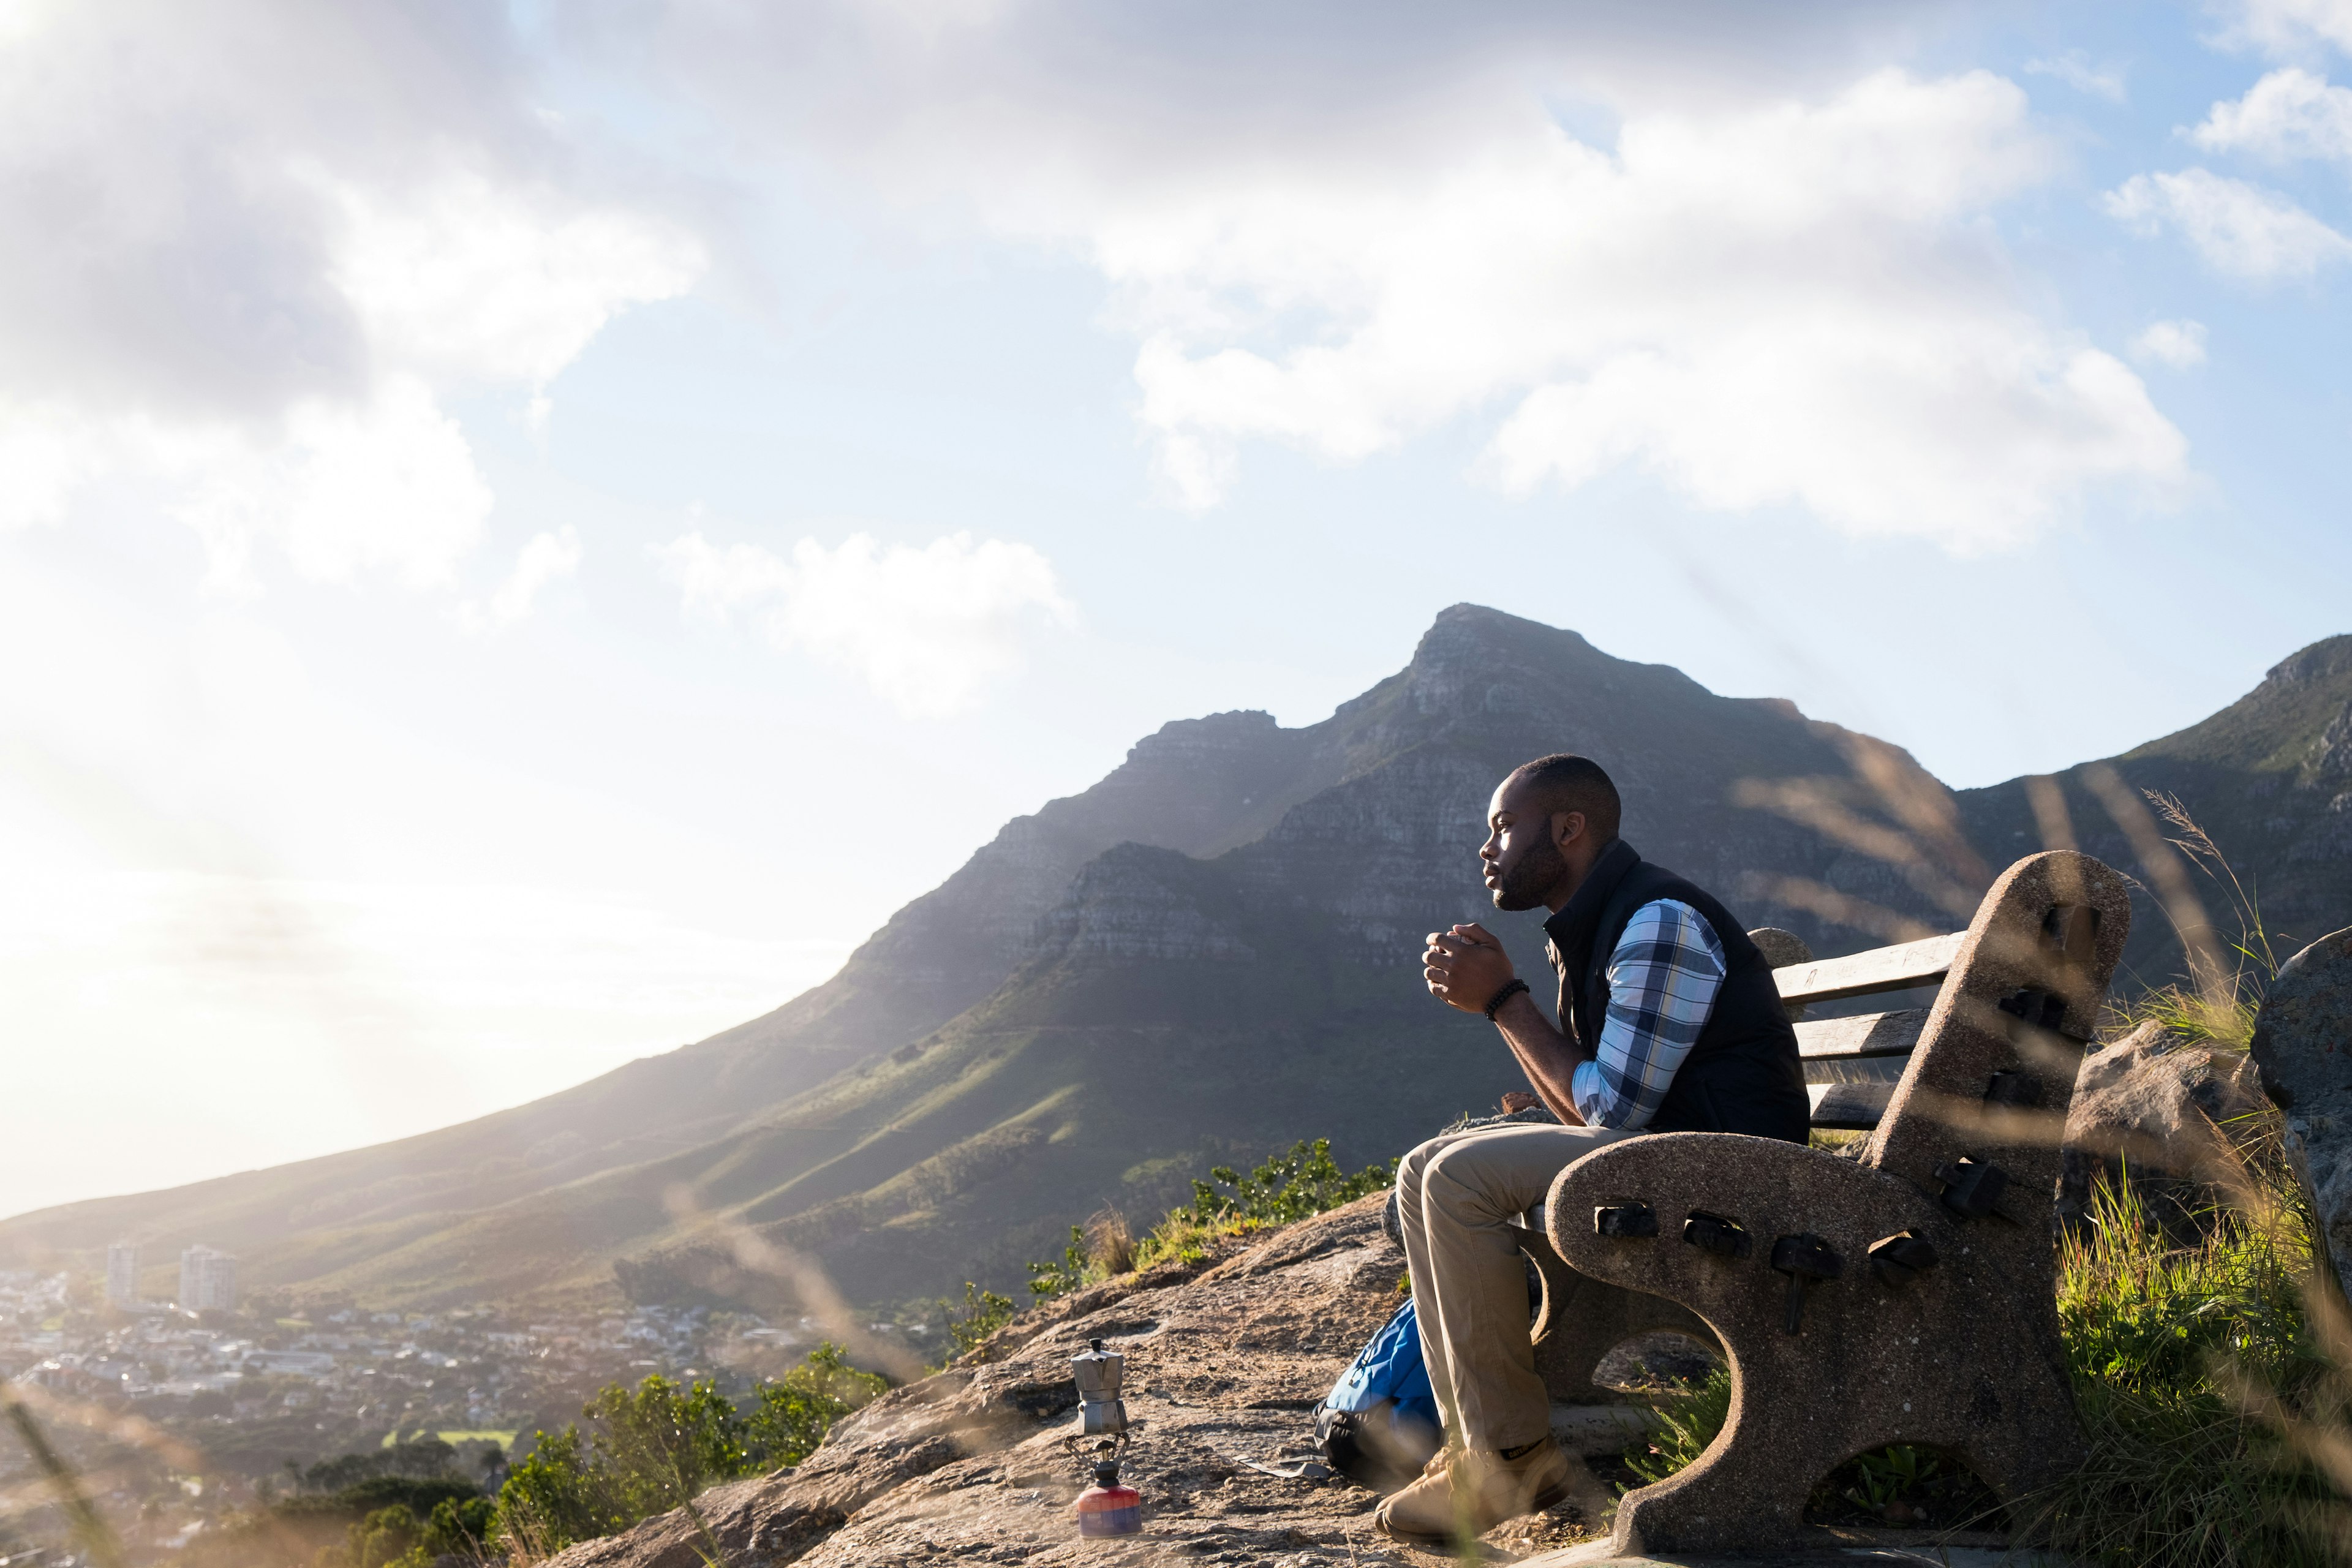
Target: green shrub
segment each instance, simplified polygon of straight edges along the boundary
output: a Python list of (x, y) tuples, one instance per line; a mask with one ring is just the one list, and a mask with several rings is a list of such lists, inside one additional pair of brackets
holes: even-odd
[(1013, 1317), (1017, 1309), (1012, 1299), (982, 1289), (968, 1280), (961, 1309), (949, 1302), (946, 1331), (953, 1349), (950, 1358), (971, 1352)]
[(1133, 1267), (1139, 1268), (1161, 1262), (1198, 1260), (1219, 1239), (1306, 1218), (1393, 1185), (1395, 1160), (1348, 1175), (1330, 1159), (1328, 1139), (1316, 1139), (1269, 1158), (1245, 1176), (1225, 1166), (1213, 1167), (1209, 1181), (1193, 1180), (1194, 1202), (1173, 1210), (1133, 1250)]
[(1070, 1228), (1071, 1239), (1059, 1259), (1047, 1262), (1030, 1262), (1026, 1267), (1030, 1277), (1029, 1289), (1039, 1300), (1049, 1300), (1076, 1290), (1097, 1277), (1087, 1252), (1085, 1227), (1074, 1224)]
[(806, 1356), (802, 1366), (760, 1387), (756, 1403), (741, 1423), (746, 1468), (764, 1470), (797, 1465), (818, 1447), (833, 1426), (845, 1415), (870, 1402), (887, 1387), (886, 1378), (849, 1366), (840, 1347), (826, 1341)]
[(417, 1547), (421, 1531), (420, 1522), (406, 1505), (395, 1503), (368, 1514), (363, 1520), (348, 1527), (344, 1545), (322, 1550), (318, 1560), (319, 1568), (387, 1568), (410, 1557)]
[(449, 1554), (472, 1561), (485, 1555), (487, 1542), (491, 1539), (496, 1503), (490, 1498), (478, 1496), (467, 1499), (446, 1499), (435, 1506), (425, 1521), (420, 1535), (419, 1550), (429, 1559)]
[(1193, 1180), (1194, 1200), (1189, 1208), (1177, 1210), (1198, 1223), (1249, 1221), (1270, 1226), (1288, 1224), (1324, 1212), (1393, 1184), (1396, 1162), (1372, 1166), (1350, 1177), (1330, 1159), (1328, 1138), (1297, 1143), (1286, 1152), (1271, 1157), (1245, 1176), (1221, 1165), (1211, 1170), (1211, 1181)]
[(1651, 1401), (1661, 1424), (1648, 1440), (1628, 1450), (1623, 1457), (1627, 1468), (1645, 1484), (1663, 1480), (1696, 1459), (1713, 1442), (1727, 1418), (1733, 1384), (1728, 1371), (1717, 1369), (1696, 1384), (1654, 1394)]
[(509, 1542), (530, 1555), (551, 1553), (572, 1542), (604, 1535), (686, 1503), (709, 1485), (799, 1462), (820, 1443), (834, 1423), (879, 1393), (886, 1380), (848, 1366), (839, 1348), (826, 1342), (785, 1377), (762, 1385), (748, 1412), (742, 1412), (707, 1382), (683, 1387), (656, 1374), (634, 1388), (608, 1385), (583, 1409), (588, 1432), (574, 1425), (560, 1435), (540, 1434), (533, 1452), (511, 1470), (498, 1500), (498, 1527)]

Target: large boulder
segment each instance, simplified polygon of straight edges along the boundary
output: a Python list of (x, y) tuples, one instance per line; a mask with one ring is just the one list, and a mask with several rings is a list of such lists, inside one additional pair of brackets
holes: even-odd
[(2101, 1180), (2128, 1180), (2147, 1213), (2173, 1237), (2189, 1241), (2209, 1228), (2210, 1216), (2246, 1179), (2237, 1149), (2260, 1137), (2274, 1115), (2252, 1061), (2242, 1052), (2201, 1045), (2151, 1022), (2084, 1060), (2065, 1127), (2057, 1202), (2061, 1223), (2072, 1228), (2086, 1222), (2093, 1187)]
[(2282, 967), (2266, 994), (2251, 1047), (2265, 1089), (2285, 1115), (2288, 1152), (2305, 1185), (2338, 1281), (2352, 1294), (2352, 927), (2314, 942)]

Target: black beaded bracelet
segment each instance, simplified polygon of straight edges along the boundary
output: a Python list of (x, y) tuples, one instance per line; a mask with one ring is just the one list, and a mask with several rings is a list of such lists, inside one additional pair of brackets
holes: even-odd
[(1499, 1008), (1516, 994), (1531, 991), (1528, 983), (1521, 979), (1515, 977), (1500, 987), (1484, 1008), (1485, 1015), (1491, 1021), (1495, 1020)]

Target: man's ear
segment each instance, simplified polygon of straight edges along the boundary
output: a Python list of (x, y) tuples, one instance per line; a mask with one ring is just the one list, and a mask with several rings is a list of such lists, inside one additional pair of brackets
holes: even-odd
[(1586, 825), (1586, 816), (1580, 812), (1572, 811), (1552, 813), (1550, 823), (1555, 847), (1564, 851), (1583, 834)]

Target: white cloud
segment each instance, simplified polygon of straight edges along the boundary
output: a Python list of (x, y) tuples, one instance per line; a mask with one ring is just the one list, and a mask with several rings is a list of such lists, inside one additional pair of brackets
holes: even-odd
[(133, 426), (152, 461), (177, 484), (184, 497), (173, 508), (205, 540), (217, 578), (250, 590), (248, 562), (256, 542), (278, 543), (298, 574), (311, 581), (347, 582), (366, 572), (383, 571), (412, 587), (446, 584), (457, 561), (475, 547), (493, 499), (456, 423), (438, 408), (423, 381), (404, 374), (389, 378), (365, 405), (322, 399), (307, 400), (288, 412), (278, 431), (262, 435), (230, 427)]
[(2179, 172), (2136, 174), (2101, 199), (2105, 211), (2145, 236), (2154, 236), (2168, 227), (2177, 229), (2214, 270), (2251, 281), (2266, 282), (2313, 277), (2321, 268), (2352, 258), (2352, 241), (2281, 194), (2193, 166)]
[(1490, 447), (1491, 468), (1507, 488), (1524, 492), (1547, 478), (1577, 486), (1619, 463), (1636, 460), (1706, 506), (1745, 510), (1793, 500), (1856, 533), (1921, 533), (1961, 551), (2010, 545), (2029, 537), (2095, 479), (2171, 479), (2181, 473), (2186, 442), (2153, 408), (2138, 378), (2108, 353), (2023, 332), (1912, 331), (1892, 354), (1855, 322), (1839, 341), (1827, 341), (1816, 323), (1791, 330), (1769, 324), (1696, 353), (1615, 356), (1583, 382), (1557, 384), (1533, 392), (1504, 425)]
[(567, 524), (555, 531), (537, 532), (522, 548), (509, 576), (491, 597), (486, 614), (472, 602), (461, 606), (460, 620), (470, 629), (515, 624), (530, 616), (540, 590), (551, 581), (575, 573), (584, 554), (576, 529)]
[[(1643, 467), (1709, 506), (1792, 500), (1858, 531), (1923, 534), (1966, 547), (2013, 537), (2067, 513), (2095, 487), (2168, 487), (2184, 475), (2184, 443), (2127, 368), (2050, 316), (2047, 291), (2019, 274), (1996, 229), (2004, 204), (2045, 184), (2064, 162), (2014, 84), (1981, 71), (1932, 79), (1872, 66), (1904, 55), (1923, 15), (1891, 7), (1486, 8), (1311, 5), (1228, 12), (1218, 27), (1071, 0), (1026, 0), (919, 37), (840, 4), (785, 11), (678, 0), (650, 47), (704, 107), (794, 161), (821, 155), (924, 216), (969, 211), (997, 234), (1083, 258), (1115, 285), (1107, 321), (1137, 343), (1138, 416), (1172, 500), (1213, 506), (1236, 480), (1249, 444), (1274, 441), (1345, 464), (1452, 426), (1507, 436), (1480, 467), (1497, 480), (1591, 474), (1605, 459)], [(1591, 391), (1640, 384), (1664, 400), (1604, 420)], [(1727, 395), (1679, 408), (1667, 386), (1724, 386)]]
[(475, 172), (461, 171), (423, 188), (386, 194), (322, 178), (346, 226), (331, 273), (383, 357), (445, 377), (544, 385), (574, 359), (614, 314), (632, 303), (674, 298), (688, 289), (705, 268), (704, 247), (694, 236), (675, 226), (623, 210), (586, 206), (552, 189), (496, 185)]
[(0, 525), (64, 521), (91, 484), (141, 484), (206, 540), (215, 581), (253, 585), (252, 551), (269, 542), (302, 576), (338, 581), (377, 571), (415, 585), (444, 584), (480, 537), (491, 494), (443, 399), (453, 389), (543, 390), (616, 311), (689, 289), (705, 265), (702, 244), (675, 221), (596, 189), (532, 104), (502, 16), (492, 13), (362, 0), (324, 12), (278, 0), (228, 0), (198, 10), (153, 0), (100, 6), (20, 6), (0, 58), (0, 229), (16, 237), (0, 257)]
[(2119, 64), (2095, 68), (2083, 51), (2076, 49), (2059, 57), (2029, 60), (2024, 67), (2026, 73), (2051, 77), (2079, 92), (2119, 105), (2126, 100), (2125, 71)]
[(2352, 0), (2239, 0), (2229, 30), (2232, 37), (2274, 56), (2304, 54), (2326, 46), (2352, 54)]
[(2246, 151), (2281, 163), (2302, 158), (2352, 163), (2352, 89), (2330, 85), (2326, 79), (2293, 67), (2266, 73), (2240, 100), (2217, 102), (2191, 134), (2198, 144), (2211, 151)]
[[(1213, 504), (1231, 481), (1237, 442), (1265, 437), (1350, 461), (1498, 400), (1518, 404), (1496, 434), (1484, 471), (1517, 490), (1548, 478), (1576, 486), (1619, 463), (1637, 463), (1706, 506), (1739, 509), (1792, 500), (1855, 532), (1925, 534), (1963, 547), (2010, 541), (2063, 511), (2087, 485), (2109, 479), (2171, 481), (2181, 473), (2185, 444), (2120, 363), (2037, 320), (2011, 297), (1979, 225), (1989, 205), (2041, 179), (2052, 164), (2013, 85), (1979, 74), (1935, 82), (1885, 71), (1819, 105), (1784, 103), (1717, 118), (1661, 114), (1627, 121), (1612, 154), (1546, 126), (1407, 185), (1402, 181), (1265, 182), (1186, 204), (1111, 214), (1094, 237), (1104, 270), (1136, 289), (1150, 330), (1137, 363), (1143, 423), (1159, 437), (1163, 470), (1191, 505)], [(1292, 321), (1303, 342), (1262, 350), (1268, 317)]]
[(859, 675), (905, 714), (936, 716), (967, 706), (987, 682), (1018, 667), (1025, 637), (1036, 623), (1071, 625), (1076, 610), (1061, 592), (1049, 560), (1027, 544), (954, 533), (923, 547), (883, 546), (867, 534), (854, 534), (830, 551), (811, 538), (799, 541), (788, 560), (757, 545), (712, 546), (698, 531), (681, 536), (658, 552), (667, 573), (681, 588), (685, 612), (725, 625), (742, 613), (779, 649), (804, 651)]
[(2158, 363), (2179, 369), (2193, 368), (2207, 362), (2207, 330), (2204, 324), (2191, 319), (2155, 321), (2133, 338), (2130, 347), (2133, 357), (2140, 362)]

